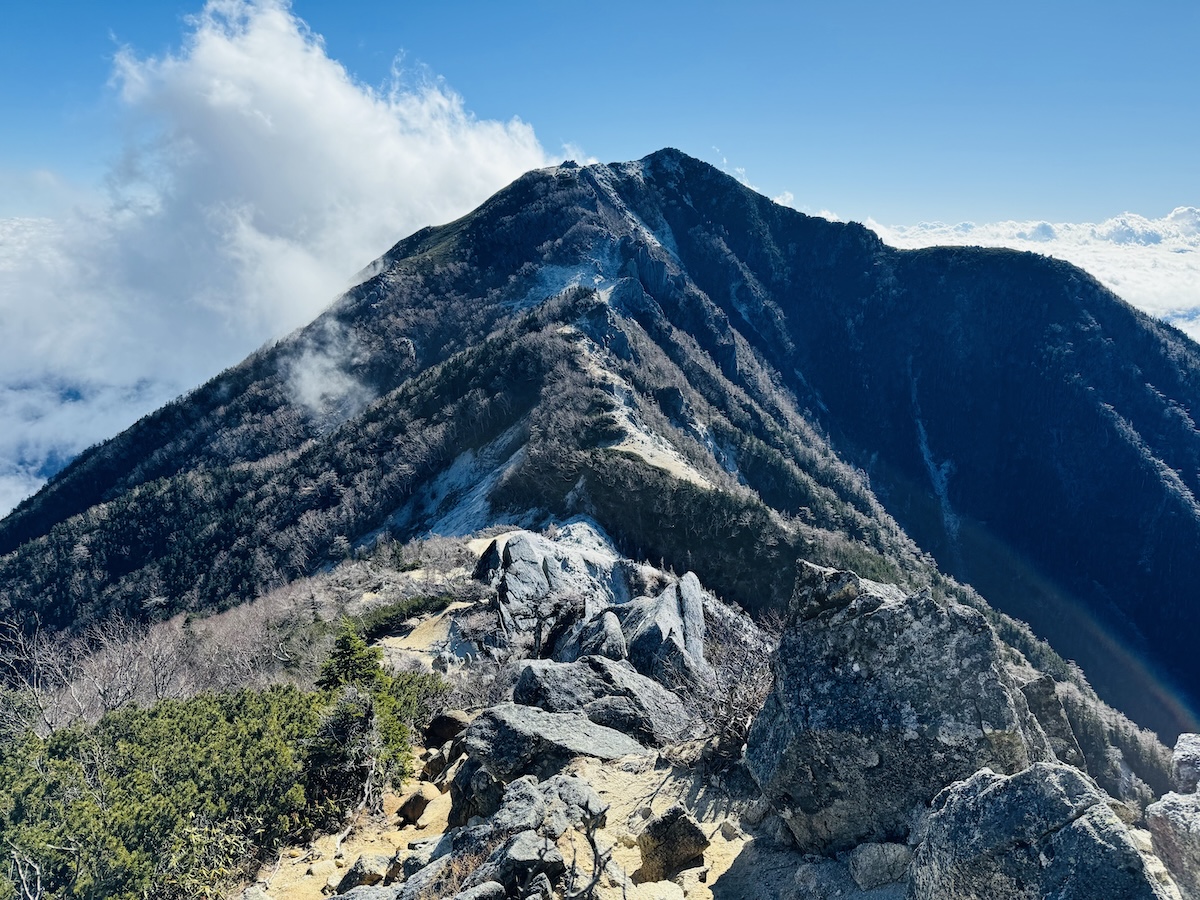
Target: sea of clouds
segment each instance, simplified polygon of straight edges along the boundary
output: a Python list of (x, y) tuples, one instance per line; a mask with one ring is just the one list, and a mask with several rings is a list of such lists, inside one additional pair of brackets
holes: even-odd
[(1084, 268), (1124, 300), (1150, 314), (1171, 323), (1200, 342), (1200, 209), (1183, 206), (1156, 220), (1128, 213), (1097, 223), (1002, 222), (991, 224), (964, 223), (953, 225), (934, 223), (892, 227), (869, 220), (866, 224), (877, 232), (886, 243), (905, 249), (937, 245), (966, 245), (1013, 248), (1060, 258)]

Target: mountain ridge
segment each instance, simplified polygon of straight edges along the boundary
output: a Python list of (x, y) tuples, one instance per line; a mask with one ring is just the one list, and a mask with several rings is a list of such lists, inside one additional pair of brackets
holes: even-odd
[[(1188, 586), (1200, 583), (1200, 438), (1190, 414), (1200, 403), (1200, 351), (1178, 332), (1142, 316), (1069, 263), (1008, 251), (954, 248), (895, 251), (861, 225), (826, 222), (777, 205), (716, 170), (671, 149), (636, 162), (529, 172), (464, 218), (405, 237), (381, 258), (379, 271), (341, 297), (320, 318), (82, 456), (0, 523), (0, 599), (9, 615), (34, 613), (58, 626), (115, 613), (141, 615), (227, 605), (320, 567), (384, 528), (409, 537), (443, 519), (447, 506), (429, 492), (448, 469), (494, 455), (485, 519), (592, 512), (630, 549), (700, 573), (704, 582), (751, 609), (786, 603), (791, 565), (800, 556), (918, 585), (941, 568), (1046, 632), (1063, 613), (1029, 586), (1039, 578), (1090, 612), (1185, 684), (1199, 681), (1187, 658)], [(658, 437), (716, 490), (675, 478), (636, 451), (638, 430)], [(1086, 658), (1066, 622), (1050, 641), (1079, 660), (1107, 696), (1119, 695), (1125, 672)], [(1172, 712), (1142, 710), (1165, 734), (1184, 725)], [(66, 568), (77, 557), (90, 562), (72, 583)]]

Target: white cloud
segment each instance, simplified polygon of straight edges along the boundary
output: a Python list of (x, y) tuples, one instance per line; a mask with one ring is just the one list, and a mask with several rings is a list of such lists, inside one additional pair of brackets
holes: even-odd
[(931, 223), (893, 227), (868, 220), (865, 224), (877, 232), (884, 241), (896, 247), (911, 248), (939, 245), (971, 245), (1016, 248), (1061, 258), (1080, 266), (1128, 302), (1150, 314), (1172, 323), (1200, 342), (1200, 208), (1182, 207), (1159, 219), (1150, 219), (1129, 212), (1100, 223), (1003, 222), (990, 224), (961, 223), (954, 225)]
[(525, 170), (552, 163), (527, 123), (477, 120), (448, 86), (428, 75), (407, 83), (399, 70), (385, 91), (363, 86), (326, 54), (321, 40), (279, 0), (212, 0), (191, 21), (180, 52), (150, 59), (120, 51), (113, 78), (131, 136), (120, 161), (110, 170), (102, 199), (76, 203), (71, 213), (52, 219), (0, 219), (0, 515), (40, 483), (48, 459), (70, 456), (246, 354), (264, 341), (306, 322), (348, 285), (350, 276), (411, 231), (461, 216)]

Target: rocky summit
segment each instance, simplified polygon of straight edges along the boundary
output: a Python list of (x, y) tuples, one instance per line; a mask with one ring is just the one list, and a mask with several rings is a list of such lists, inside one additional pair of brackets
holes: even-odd
[(468, 898), (1200, 898), (1200, 838), (1195, 584), (1200, 584), (1200, 350), (1178, 331), (1139, 314), (1076, 267), (1030, 254), (965, 248), (895, 251), (862, 226), (802, 216), (676, 150), (633, 162), (531, 171), (463, 219), (406, 237), (319, 318), (81, 456), (0, 523), (0, 795), (10, 894), (27, 897)]

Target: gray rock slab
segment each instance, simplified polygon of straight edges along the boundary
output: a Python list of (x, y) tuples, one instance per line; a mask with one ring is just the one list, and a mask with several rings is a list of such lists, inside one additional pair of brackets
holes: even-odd
[(1152, 836), (1154, 849), (1188, 900), (1200, 900), (1200, 794), (1169, 793), (1146, 809), (1146, 821)]
[(924, 592), (908, 597), (893, 586), (878, 585), (849, 573), (804, 564), (774, 662), (775, 684), (749, 733), (745, 762), (766, 797), (783, 816), (803, 852), (845, 851), (865, 841), (886, 842), (906, 839), (914, 809), (925, 806), (945, 786), (986, 766), (1007, 773), (1021, 770), (1036, 760), (1053, 758), (1045, 737), (1005, 667), (1002, 646), (981, 612), (960, 605), (940, 603)]
[(574, 758), (584, 756), (607, 760), (648, 752), (637, 741), (617, 731), (594, 723), (580, 713), (552, 713), (538, 708), (509, 703), (490, 708), (480, 715), (464, 733), (467, 761), (455, 776), (450, 787), (451, 800), (450, 825), (461, 825), (475, 815), (490, 816), (499, 808), (503, 795), (503, 786), (527, 774), (543, 780), (559, 773)]
[(617, 730), (645, 743), (661, 746), (685, 738), (692, 725), (692, 717), (677, 696), (658, 683), (640, 674), (628, 663), (592, 656), (569, 663), (560, 663), (549, 660), (530, 660), (516, 681), (513, 698), (515, 702), (538, 707), (553, 712), (581, 712), (591, 721)]
[(911, 867), (909, 900), (1028, 900), (1052, 896), (1057, 900), (1095, 900), (1099, 898), (1124, 898), (1128, 900), (1166, 900), (1168, 893), (1149, 873), (1125, 825), (1107, 805), (1107, 797), (1084, 773), (1060, 763), (1039, 763), (1015, 775), (1003, 776), (986, 769), (946, 789), (935, 800), (923, 842), (917, 849)]

